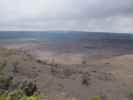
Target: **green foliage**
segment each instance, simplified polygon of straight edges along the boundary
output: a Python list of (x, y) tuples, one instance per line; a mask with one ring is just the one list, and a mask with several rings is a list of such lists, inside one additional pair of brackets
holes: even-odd
[(0, 85), (1, 89), (3, 89), (7, 90), (12, 83), (12, 77), (7, 77), (0, 75)]
[(9, 92), (5, 92), (0, 94), (0, 100), (40, 100), (40, 95), (38, 94), (37, 93), (31, 96), (26, 96), (22, 90), (20, 89), (16, 89), (15, 91)]
[(24, 94), (22, 90), (18, 89), (19, 90), (16, 90), (12, 92), (9, 93), (7, 97), (7, 100), (21, 100), (22, 97), (24, 97)]
[(4, 60), (0, 65), (0, 71), (4, 69), (3, 68), (6, 66), (6, 62)]
[(100, 97), (99, 96), (95, 96), (90, 99), (92, 100), (100, 100)]
[(133, 91), (132, 91), (128, 93), (128, 98), (129, 100), (133, 100)]
[(29, 96), (25, 96), (22, 100), (40, 100), (40, 97), (36, 95), (31, 96), (27, 97)]
[(7, 100), (8, 92), (3, 92), (5, 93), (0, 93), (0, 100)]
[(107, 96), (103, 95), (101, 96), (95, 96), (90, 99), (92, 100), (108, 100)]

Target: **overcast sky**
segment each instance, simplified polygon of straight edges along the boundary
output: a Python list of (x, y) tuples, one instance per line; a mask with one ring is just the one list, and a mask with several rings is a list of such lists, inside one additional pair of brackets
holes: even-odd
[(89, 31), (120, 32), (132, 32), (133, 34), (133, 0), (0, 0), (0, 30), (70, 30), (85, 31)]

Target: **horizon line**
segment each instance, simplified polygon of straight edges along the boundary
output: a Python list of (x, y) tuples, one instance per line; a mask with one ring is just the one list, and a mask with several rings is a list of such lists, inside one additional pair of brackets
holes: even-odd
[(133, 34), (133, 32), (115, 32), (111, 31), (113, 32), (109, 31), (95, 31), (81, 30), (53, 30), (49, 29), (51, 30), (41, 29), (8, 29), (10, 30), (3, 29), (5, 30), (1, 29), (3, 30), (0, 29), (0, 32), (16, 32), (20, 31), (25, 32), (49, 32), (47, 31), (51, 32), (49, 31), (54, 32), (83, 32), (87, 33), (85, 32), (92, 33), (90, 32), (95, 33), (117, 33), (121, 34), (119, 33), (126, 34)]

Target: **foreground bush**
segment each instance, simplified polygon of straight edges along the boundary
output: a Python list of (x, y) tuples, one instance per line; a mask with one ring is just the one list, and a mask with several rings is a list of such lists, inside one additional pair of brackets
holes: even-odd
[(108, 97), (104, 95), (102, 96), (95, 96), (90, 99), (92, 100), (109, 100), (106, 98)]
[(100, 100), (100, 97), (98, 96), (94, 96), (94, 98), (93, 96), (91, 100)]
[(40, 100), (40, 97), (39, 93), (34, 93), (33, 95), (29, 96), (26, 95), (23, 90), (19, 89), (15, 90), (11, 92), (7, 92), (7, 91), (0, 94), (0, 100)]
[(36, 84), (35, 84), (32, 82), (27, 82), (27, 81), (20, 83), (22, 84), (16, 84), (18, 85), (13, 84), (12, 79), (13, 81), (13, 78), (7, 77), (8, 78), (3, 77), (1, 78), (0, 79), (0, 100), (40, 100), (40, 96), (38, 92), (37, 93), (37, 89)]
[(128, 93), (128, 98), (129, 100), (133, 100), (133, 91), (132, 91)]

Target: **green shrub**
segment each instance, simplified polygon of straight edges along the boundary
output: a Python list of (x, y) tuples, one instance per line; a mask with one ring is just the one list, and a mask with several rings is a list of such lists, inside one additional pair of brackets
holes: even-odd
[(25, 96), (22, 90), (18, 89), (17, 90), (10, 92), (7, 97), (7, 100), (21, 100), (21, 98), (23, 98)]
[(92, 100), (108, 100), (107, 96), (103, 95), (104, 96), (95, 96), (90, 99)]
[(5, 92), (0, 94), (0, 100), (40, 100), (40, 95), (37, 93), (35, 93), (31, 96), (26, 96), (22, 90), (20, 89), (16, 89), (15, 91), (9, 92)]
[(100, 100), (100, 97), (99, 96), (95, 96), (90, 99), (92, 100)]
[(2, 93), (0, 93), (0, 100), (7, 100), (8, 93), (6, 92)]
[(128, 98), (129, 100), (133, 100), (133, 91), (132, 91), (128, 93)]
[(10, 77), (7, 77), (0, 75), (0, 88), (5, 90), (9, 90), (8, 89), (12, 83), (12, 79), (14, 78)]
[(40, 97), (38, 95), (35, 95), (31, 96), (27, 97), (29, 96), (25, 96), (22, 100), (40, 100)]
[(6, 61), (2, 61), (4, 62), (0, 62), (0, 74), (1, 74), (6, 65)]

